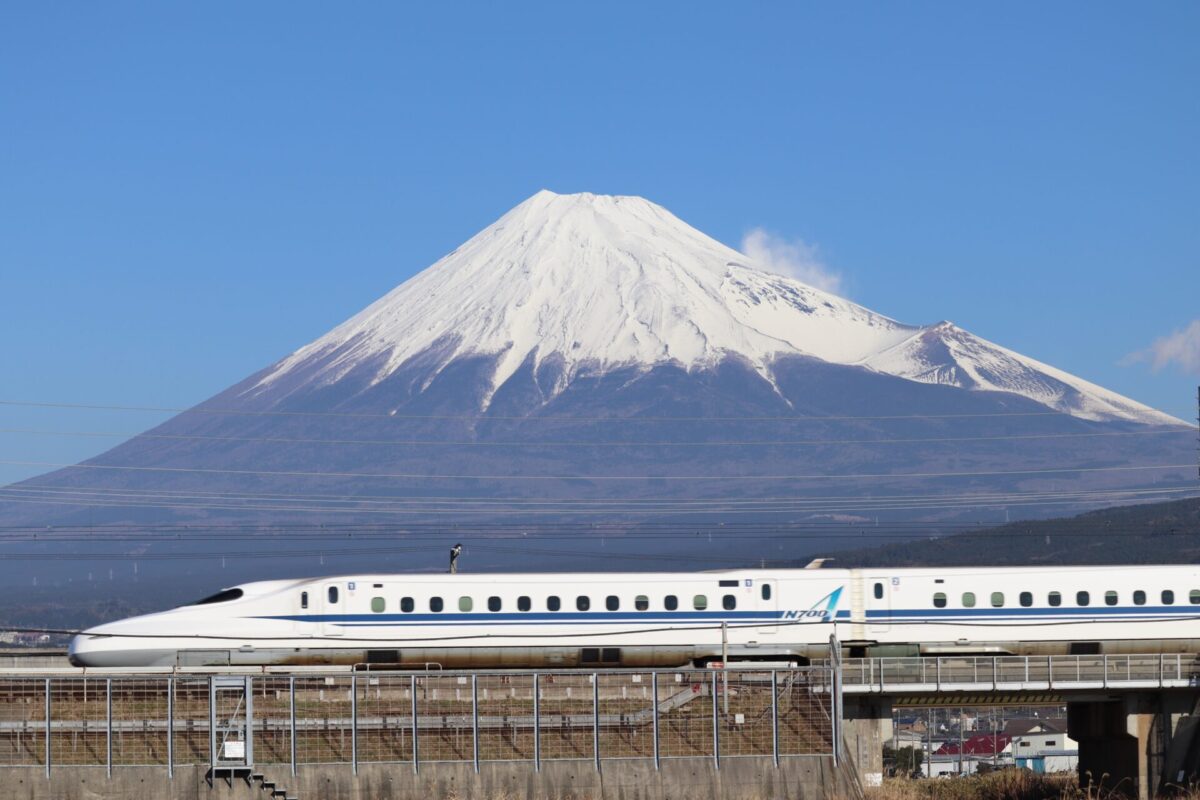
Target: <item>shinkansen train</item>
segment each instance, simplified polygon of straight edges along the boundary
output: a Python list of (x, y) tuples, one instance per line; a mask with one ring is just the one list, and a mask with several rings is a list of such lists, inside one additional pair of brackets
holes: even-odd
[(1119, 567), (734, 570), (692, 573), (645, 573), (366, 575), (254, 582), (229, 588), (191, 605), (100, 625), (76, 635), (69, 650), (72, 664), (91, 667), (346, 664), (439, 665), (446, 668), (678, 667), (720, 660), (800, 660), (827, 656), (832, 634), (850, 656), (899, 655), (1200, 652), (1200, 568), (1189, 566), (1123, 566)]

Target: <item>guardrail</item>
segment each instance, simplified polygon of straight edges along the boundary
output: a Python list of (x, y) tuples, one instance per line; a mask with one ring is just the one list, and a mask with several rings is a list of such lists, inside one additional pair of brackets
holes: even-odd
[(881, 658), (845, 660), (841, 667), (843, 692), (852, 694), (871, 693), (934, 693), (946, 691), (984, 691), (1007, 692), (1060, 690), (1181, 688), (1200, 687), (1200, 657), (1190, 654), (1155, 654), (1147, 655), (995, 656), (918, 658)]
[(534, 769), (551, 760), (610, 761), (620, 759), (644, 759), (705, 758), (714, 762), (744, 756), (784, 758), (838, 755), (834, 743), (840, 739), (835, 666), (801, 668), (509, 673), (381, 673), (218, 676), (177, 675), (0, 677), (0, 767), (19, 767), (92, 766), (113, 770), (126, 765), (161, 765), (169, 774), (180, 765), (239, 766), (316, 764), (408, 763), (417, 771), (422, 763), (440, 762), (528, 761)]

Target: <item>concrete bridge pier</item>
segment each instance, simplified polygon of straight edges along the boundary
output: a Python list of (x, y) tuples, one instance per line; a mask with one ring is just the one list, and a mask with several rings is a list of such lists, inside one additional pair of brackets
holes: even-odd
[(843, 697), (842, 724), (842, 735), (847, 754), (856, 767), (864, 786), (878, 786), (882, 784), (883, 774), (883, 746), (892, 739), (892, 705), (890, 697), (870, 696), (857, 697), (848, 695)]
[(1107, 790), (1113, 790), (1143, 800), (1170, 793), (1173, 786), (1187, 787), (1197, 778), (1197, 759), (1196, 748), (1200, 741), (1195, 735), (1198, 718), (1195, 714), (1198, 697), (1194, 692), (1157, 692), (1126, 693), (1117, 699), (1089, 700), (1068, 703), (1068, 733), (1079, 745), (1079, 773), (1081, 787), (1091, 785)]

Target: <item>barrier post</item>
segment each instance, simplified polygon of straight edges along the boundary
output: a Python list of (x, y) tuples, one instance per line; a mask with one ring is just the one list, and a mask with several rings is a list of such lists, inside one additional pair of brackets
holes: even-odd
[(48, 676), (44, 681), (45, 701), (45, 774), (47, 779), (50, 779), (52, 758), (51, 737), (52, 730), (51, 723), (51, 680)]
[(599, 732), (600, 728), (599, 717), (599, 694), (598, 673), (592, 673), (593, 699), (593, 741), (594, 761), (596, 770), (600, 771), (600, 745)]
[(843, 701), (842, 665), (839, 652), (839, 657), (833, 673), (834, 695), (832, 705), (834, 712), (832, 723), (832, 729), (834, 736), (833, 749), (834, 763), (836, 767), (842, 763), (844, 754), (843, 727)]
[(351, 745), (352, 767), (353, 774), (358, 775), (357, 731), (358, 724), (357, 697), (357, 674), (351, 674)]
[(772, 668), (771, 675), (771, 715), (773, 758), (775, 767), (779, 767), (779, 740), (778, 717), (778, 694), (777, 671)]
[(474, 771), (478, 774), (480, 759), (478, 699), (477, 682), (478, 675), (472, 673), (471, 680), (472, 712), (473, 748), (473, 757)]
[(711, 676), (711, 709), (712, 731), (713, 760), (715, 769), (720, 769), (719, 740), (718, 684), (718, 674), (716, 670), (713, 670)]
[(659, 727), (658, 688), (658, 679), (659, 673), (656, 671), (652, 673), (652, 725), (654, 763), (656, 771), (661, 768), (660, 755)]
[(297, 747), (296, 734), (297, 730), (296, 717), (296, 705), (295, 676), (289, 676), (289, 718), (290, 740), (290, 763), (291, 773), (294, 778), (297, 772)]
[(418, 708), (416, 689), (416, 674), (410, 676), (410, 693), (411, 709), (412, 743), (413, 771), (415, 775), (418, 771), (419, 757), (418, 734), (419, 729), (417, 716)]
[(534, 673), (532, 677), (532, 682), (533, 726), (533, 756), (535, 771), (540, 771), (540, 690), (539, 688), (540, 682), (538, 673)]
[(107, 777), (111, 778), (112, 774), (112, 746), (113, 742), (112, 731), (112, 679), (107, 677), (106, 682), (106, 771)]
[(217, 745), (216, 744), (216, 702), (214, 685), (215, 679), (211, 674), (208, 679), (209, 711), (210, 766), (210, 770), (215, 770)]
[(174, 677), (168, 677), (167, 682), (168, 693), (167, 702), (167, 732), (166, 755), (168, 775), (169, 779), (173, 779), (173, 748), (174, 726), (174, 707), (175, 681)]

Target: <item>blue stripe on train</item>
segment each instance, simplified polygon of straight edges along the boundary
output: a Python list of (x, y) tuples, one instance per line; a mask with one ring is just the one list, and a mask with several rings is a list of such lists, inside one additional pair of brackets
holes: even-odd
[[(533, 625), (572, 623), (599, 624), (642, 623), (665, 624), (684, 622), (789, 622), (811, 624), (823, 622), (823, 618), (788, 619), (788, 611), (751, 611), (613, 612), (521, 612), (316, 614), (261, 616), (252, 618), (302, 622), (336, 624), (344, 626), (427, 625), (502, 625), (515, 623)], [(989, 619), (993, 621), (1003, 621), (1036, 618), (1046, 621), (1078, 621), (1104, 617), (1115, 620), (1186, 619), (1200, 616), (1200, 609), (1172, 606), (1101, 606), (1076, 608), (878, 609), (865, 611), (867, 622), (884, 623), (892, 620), (917, 622)], [(841, 622), (851, 619), (849, 610), (838, 610), (835, 618)]]

